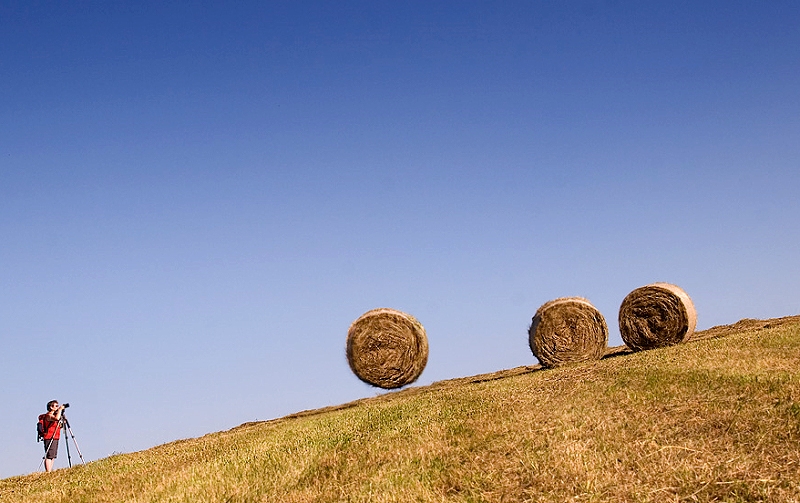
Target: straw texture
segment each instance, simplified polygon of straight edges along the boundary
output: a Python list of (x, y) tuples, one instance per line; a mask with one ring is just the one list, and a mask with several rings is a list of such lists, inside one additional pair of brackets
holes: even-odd
[(536, 312), (529, 330), (529, 348), (544, 367), (556, 367), (566, 364), (600, 359), (604, 356), (608, 341), (608, 329), (604, 317), (588, 300), (578, 297), (558, 298), (543, 304)]
[(428, 342), (424, 328), (418, 320), (409, 314), (389, 308), (380, 308), (366, 312), (352, 323), (348, 332), (346, 350), (347, 359), (351, 369), (359, 379), (374, 386), (386, 389), (398, 388), (414, 382), (421, 374), (427, 364), (428, 356)]
[(632, 349), (638, 351), (679, 344), (690, 339), (696, 328), (697, 316), (695, 307), (690, 297), (678, 286), (667, 283), (654, 283), (634, 290), (626, 296), (621, 305), (619, 313), (619, 326), (622, 339)]

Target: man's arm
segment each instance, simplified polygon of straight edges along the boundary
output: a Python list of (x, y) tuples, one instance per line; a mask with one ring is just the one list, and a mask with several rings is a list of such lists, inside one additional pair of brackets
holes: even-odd
[(64, 411), (64, 407), (62, 404), (55, 412), (53, 411), (48, 411), (46, 414), (50, 421), (60, 421), (62, 413), (63, 409)]

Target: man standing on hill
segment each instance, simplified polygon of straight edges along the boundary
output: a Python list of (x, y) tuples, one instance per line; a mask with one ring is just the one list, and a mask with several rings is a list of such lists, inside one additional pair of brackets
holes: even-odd
[(44, 463), (45, 469), (48, 473), (52, 470), (53, 464), (58, 452), (58, 442), (60, 438), (61, 430), (61, 419), (62, 413), (65, 407), (59, 404), (57, 400), (53, 400), (47, 403), (47, 412), (39, 416), (39, 421), (43, 423), (43, 433), (45, 456)]

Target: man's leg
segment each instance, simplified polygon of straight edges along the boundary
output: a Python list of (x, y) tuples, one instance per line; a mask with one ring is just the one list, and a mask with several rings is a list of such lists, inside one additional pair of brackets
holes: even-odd
[(58, 439), (52, 439), (48, 440), (45, 440), (45, 457), (44, 464), (46, 472), (51, 472), (54, 462), (54, 460), (57, 456), (58, 446)]

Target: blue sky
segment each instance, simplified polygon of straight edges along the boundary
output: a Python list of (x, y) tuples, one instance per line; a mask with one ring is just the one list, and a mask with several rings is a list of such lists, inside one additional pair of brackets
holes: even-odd
[[(233, 6), (207, 2), (35, 2), (0, 4), (0, 478), (37, 470), (42, 446), (34, 442), (34, 420), (51, 398), (69, 402), (73, 431), (88, 460), (381, 393), (354, 378), (344, 357), (348, 325), (369, 308), (392, 307), (414, 314), (428, 330), (431, 358), (418, 384), (535, 363), (525, 332), (537, 307), (558, 296), (588, 297), (608, 320), (611, 344), (621, 344), (616, 319), (620, 301), (633, 289), (658, 280), (679, 284), (695, 300), (701, 329), (747, 317), (768, 318), (800, 313), (800, 224), (800, 6), (792, 2), (241, 2)], [(63, 449), (56, 466), (67, 466)]]

